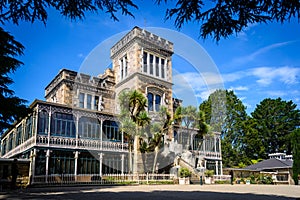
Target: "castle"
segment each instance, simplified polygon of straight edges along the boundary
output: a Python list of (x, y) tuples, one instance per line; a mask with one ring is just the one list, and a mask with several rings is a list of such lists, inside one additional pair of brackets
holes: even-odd
[[(45, 97), (46, 101), (36, 100), (30, 105), (31, 112), (24, 118), (15, 122), (12, 127), (1, 136), (1, 158), (30, 159), (30, 177), (47, 176), (58, 174), (96, 174), (101, 175), (111, 173), (131, 173), (130, 165), (132, 161), (130, 156), (128, 139), (120, 129), (120, 125), (117, 118), (119, 110), (118, 101), (118, 95), (125, 90), (139, 90), (147, 99), (147, 112), (153, 118), (162, 106), (166, 107), (169, 113), (174, 114), (176, 108), (182, 104), (181, 100), (172, 98), (172, 56), (174, 52), (173, 43), (167, 40), (138, 27), (135, 27), (112, 47), (110, 53), (113, 68), (106, 69), (104, 73), (95, 77), (65, 69), (60, 70), (56, 77), (45, 87)], [(221, 141), (219, 132), (202, 138), (204, 143), (199, 149), (196, 140), (197, 131), (186, 129), (177, 124), (173, 126), (172, 131), (164, 137), (164, 147), (170, 152), (170, 156), (160, 157), (165, 164), (160, 163), (160, 168), (156, 171), (166, 173), (174, 164), (174, 159), (179, 156), (192, 166), (197, 169), (198, 155), (203, 160), (202, 166), (207, 169), (213, 169), (216, 175), (222, 175)]]

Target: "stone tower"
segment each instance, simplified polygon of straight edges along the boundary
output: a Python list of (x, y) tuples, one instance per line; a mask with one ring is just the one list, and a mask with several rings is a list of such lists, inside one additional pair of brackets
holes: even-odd
[(116, 95), (116, 102), (119, 94), (122, 90), (133, 89), (138, 90), (143, 93), (148, 100), (148, 111), (150, 115), (158, 111), (161, 105), (167, 107), (170, 113), (173, 113), (172, 98), (172, 65), (173, 43), (138, 27), (135, 27), (112, 47), (110, 52), (111, 56), (114, 74), (116, 83), (115, 87)]

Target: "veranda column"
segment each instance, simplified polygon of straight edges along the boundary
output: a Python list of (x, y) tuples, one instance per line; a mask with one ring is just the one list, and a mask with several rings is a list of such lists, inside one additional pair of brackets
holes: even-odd
[(223, 175), (223, 170), (222, 167), (223, 169), (222, 163), (222, 159), (220, 162), (220, 175)]
[(37, 105), (36, 111), (33, 118), (33, 123), (35, 123), (34, 126), (34, 130), (32, 130), (32, 133), (35, 138), (34, 143), (36, 144), (37, 141), (38, 129), (39, 113), (38, 115), (39, 111), (39, 106)]
[(215, 161), (215, 162), (216, 175), (219, 175), (218, 162), (219, 161)]
[(103, 143), (103, 135), (102, 137), (103, 133), (103, 119), (101, 119), (100, 122), (100, 148), (102, 151)]
[(48, 146), (50, 146), (50, 141), (51, 127), (51, 117), (52, 115), (51, 106), (50, 109), (48, 116)]
[(75, 128), (76, 132), (76, 137), (75, 135), (76, 139), (76, 149), (78, 147), (79, 133), (79, 116), (77, 113), (76, 118), (76, 130)]
[(125, 155), (123, 154), (121, 154), (121, 172), (122, 176), (124, 173), (124, 169)]
[(75, 163), (74, 169), (75, 181), (77, 181), (77, 175), (78, 161), (78, 153), (79, 155), (78, 151), (75, 151), (75, 157), (74, 155), (75, 161), (74, 165)]
[(78, 161), (79, 152), (77, 151), (75, 151), (75, 157), (74, 155), (75, 161), (74, 173), (75, 177), (77, 175)]
[(99, 174), (102, 178), (102, 170), (103, 156), (105, 154), (101, 153), (99, 155)]
[(46, 184), (48, 182), (49, 168), (49, 163), (50, 151), (48, 148), (46, 151)]
[(36, 149), (32, 149), (34, 150), (31, 150), (30, 155), (30, 159), (29, 174), (29, 178), (30, 184), (34, 182), (35, 170), (35, 163)]

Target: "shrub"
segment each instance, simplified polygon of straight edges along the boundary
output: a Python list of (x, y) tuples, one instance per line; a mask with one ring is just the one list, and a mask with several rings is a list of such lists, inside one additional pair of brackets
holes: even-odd
[(191, 175), (191, 171), (190, 173), (189, 169), (183, 167), (179, 169), (179, 176), (182, 177), (189, 177)]

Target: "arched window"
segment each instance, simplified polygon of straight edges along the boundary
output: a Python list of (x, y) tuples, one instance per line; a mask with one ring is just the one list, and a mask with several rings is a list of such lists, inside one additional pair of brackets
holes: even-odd
[(148, 93), (147, 95), (148, 103), (148, 111), (153, 111), (153, 94), (152, 93)]

